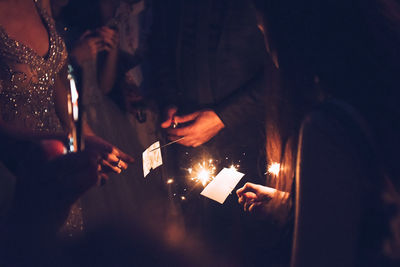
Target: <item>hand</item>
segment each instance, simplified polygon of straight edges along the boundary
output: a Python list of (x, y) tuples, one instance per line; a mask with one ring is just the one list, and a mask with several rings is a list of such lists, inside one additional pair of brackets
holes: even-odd
[[(101, 178), (108, 179), (108, 173), (112, 172), (117, 173), (121, 173), (121, 171), (127, 169), (128, 163), (132, 163), (134, 159), (109, 143), (99, 137), (95, 136), (85, 136), (85, 143), (86, 147), (85, 149), (91, 157), (92, 161), (96, 161), (98, 165), (97, 167), (99, 174)], [(41, 148), (44, 153), (46, 160), (52, 160), (56, 159), (61, 156), (66, 154), (66, 149), (64, 145), (61, 141), (55, 140), (42, 140), (40, 143)]]
[(116, 50), (118, 47), (119, 38), (118, 33), (117, 31), (106, 26), (104, 26), (96, 30), (97, 33), (100, 37), (101, 38), (104, 45), (104, 50), (109, 51)]
[(85, 150), (89, 151), (93, 153), (99, 157), (99, 164), (98, 171), (101, 178), (108, 179), (108, 173), (112, 172), (117, 173), (121, 173), (122, 170), (126, 170), (128, 166), (128, 163), (133, 163), (134, 159), (130, 156), (120, 150), (106, 141), (96, 136), (85, 136)]
[(93, 36), (91, 31), (86, 31), (80, 38), (76, 45), (74, 47), (71, 52), (71, 55), (74, 59), (80, 66), (86, 61), (94, 60), (97, 56), (98, 53), (104, 50), (105, 50), (103, 42), (101, 37), (97, 36)]
[(161, 126), (164, 128), (163, 126), (171, 125), (173, 119), (175, 123), (186, 123), (190, 122), (190, 125), (180, 128), (167, 130), (168, 138), (172, 141), (185, 137), (181, 140), (177, 143), (187, 146), (197, 147), (203, 144), (208, 141), (212, 138), (221, 130), (226, 126), (223, 123), (215, 112), (211, 110), (203, 110), (199, 111), (183, 116), (175, 116), (170, 114), (175, 114), (173, 109), (169, 109), (168, 119)]
[(243, 187), (237, 190), (236, 192), (238, 199), (239, 204), (243, 205), (244, 211), (252, 212), (258, 207), (265, 205), (277, 194), (277, 190), (272, 188), (256, 184), (250, 183), (246, 183)]
[(167, 118), (166, 119), (161, 125), (162, 128), (168, 128), (172, 127), (175, 122), (174, 118), (177, 112), (177, 107), (173, 106), (169, 107), (168, 106), (166, 113)]

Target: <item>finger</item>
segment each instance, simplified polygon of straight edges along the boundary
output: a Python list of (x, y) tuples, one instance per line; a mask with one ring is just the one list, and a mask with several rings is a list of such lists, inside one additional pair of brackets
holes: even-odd
[(194, 142), (191, 146), (195, 148), (200, 146), (205, 143), (202, 141), (197, 140), (197, 141)]
[(173, 136), (177, 136), (181, 137), (185, 136), (185, 137), (192, 134), (193, 130), (193, 126), (192, 125), (188, 125), (188, 126), (181, 128), (169, 129), (167, 130), (167, 134)]
[(236, 193), (237, 197), (240, 198), (243, 194), (244, 187), (240, 188), (236, 191)]
[(259, 190), (259, 185), (252, 183), (247, 182), (244, 186), (243, 189), (243, 193), (246, 192), (252, 192), (257, 193)]
[(108, 46), (111, 48), (114, 47), (114, 43), (112, 39), (110, 38), (103, 38), (103, 42)]
[(195, 113), (186, 114), (188, 115), (179, 116), (175, 116), (175, 122), (179, 123), (183, 123), (195, 120), (198, 116), (199, 116), (200, 112), (193, 112)]
[(244, 186), (236, 191), (237, 195), (240, 196), (244, 194), (245, 192), (250, 191), (253, 184), (252, 183), (248, 183), (248, 181)]
[(118, 174), (122, 172), (123, 171), (119, 168), (115, 166), (114, 166), (107, 161), (106, 160), (102, 160), (101, 162), (102, 166), (102, 171), (106, 173), (111, 172), (118, 173)]
[(255, 202), (251, 204), (248, 208), (249, 213), (250, 212), (253, 212), (257, 207), (261, 205), (261, 203), (259, 202)]
[(121, 169), (126, 170), (128, 168), (128, 164), (125, 162), (119, 157), (114, 154), (107, 154), (105, 158), (104, 159), (112, 165)]
[(253, 205), (254, 201), (252, 200), (246, 200), (243, 206), (244, 210), (244, 211), (248, 211), (249, 208), (252, 203)]
[(238, 199), (238, 203), (242, 205), (244, 204), (245, 200), (245, 198), (243, 197), (239, 197)]
[(177, 108), (175, 107), (169, 107), (167, 110), (166, 114), (167, 116), (166, 120), (161, 124), (161, 127), (164, 128), (169, 128), (171, 126), (172, 122), (172, 121), (174, 117), (177, 112)]
[(242, 195), (246, 198), (249, 199), (257, 199), (257, 194), (256, 194), (253, 192), (246, 192)]
[(112, 151), (112, 154), (115, 154), (118, 158), (127, 163), (133, 163), (135, 161), (134, 158), (126, 153), (115, 147), (114, 147)]

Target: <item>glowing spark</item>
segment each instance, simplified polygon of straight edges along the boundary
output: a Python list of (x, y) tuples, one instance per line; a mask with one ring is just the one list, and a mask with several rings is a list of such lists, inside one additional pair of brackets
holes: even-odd
[(280, 170), (280, 164), (275, 162), (273, 164), (272, 162), (268, 168), (268, 172), (276, 176), (279, 174)]
[(210, 175), (208, 171), (204, 169), (200, 171), (198, 175), (198, 179), (200, 180), (203, 185), (204, 187), (205, 185), (210, 178)]
[(186, 197), (185, 196), (181, 196), (181, 200), (186, 200)]
[(175, 181), (172, 179), (168, 179), (167, 182), (167, 184), (171, 184)]
[(190, 179), (196, 182), (200, 182), (203, 186), (206, 186), (208, 182), (209, 182), (214, 179), (216, 168), (214, 164), (213, 165), (214, 160), (212, 159), (207, 160), (209, 161), (203, 160), (204, 161), (198, 163), (192, 168), (188, 168), (187, 170), (190, 175)]

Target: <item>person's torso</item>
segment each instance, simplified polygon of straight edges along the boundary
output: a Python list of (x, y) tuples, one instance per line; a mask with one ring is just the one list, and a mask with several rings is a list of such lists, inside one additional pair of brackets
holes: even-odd
[(49, 48), (46, 56), (40, 55), (28, 45), (12, 38), (8, 35), (4, 28), (0, 26), (0, 114), (3, 121), (10, 125), (23, 129), (28, 129), (36, 131), (41, 131), (52, 132), (61, 130), (61, 125), (55, 110), (55, 97), (54, 86), (57, 74), (59, 73), (67, 58), (67, 54), (63, 40), (59, 36), (56, 31), (54, 22), (48, 13), (44, 10), (40, 1), (34, 1), (43, 22), (48, 32), (49, 40)]

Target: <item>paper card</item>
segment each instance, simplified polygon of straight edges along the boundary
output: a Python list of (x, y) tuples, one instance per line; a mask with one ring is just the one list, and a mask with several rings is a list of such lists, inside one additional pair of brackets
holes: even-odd
[(150, 173), (151, 169), (155, 169), (163, 164), (160, 146), (160, 142), (158, 141), (157, 141), (145, 150), (142, 155), (143, 163), (143, 169), (144, 177), (145, 177)]
[(216, 201), (222, 205), (228, 196), (234, 189), (244, 175), (244, 174), (237, 171), (233, 169), (224, 168), (204, 189), (201, 193), (201, 195)]

